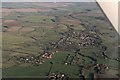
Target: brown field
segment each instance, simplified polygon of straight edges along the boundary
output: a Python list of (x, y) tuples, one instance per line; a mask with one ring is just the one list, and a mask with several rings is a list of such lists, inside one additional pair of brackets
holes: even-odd
[(46, 9), (35, 9), (31, 8), (23, 9), (25, 8), (17, 9), (11, 9), (3, 8), (2, 11), (5, 12), (46, 12), (50, 10)]
[(68, 24), (79, 25), (80, 23), (80, 21), (76, 19), (71, 18), (73, 19), (65, 19), (64, 17), (61, 21), (62, 24)]
[(13, 32), (14, 32), (18, 31), (21, 27), (14, 26), (16, 27), (12, 27), (8, 29), (8, 31)]
[(20, 24), (18, 21), (14, 20), (5, 20), (2, 22), (8, 26), (19, 26)]
[(22, 28), (21, 30), (22, 32), (26, 32), (33, 31), (35, 29), (33, 28), (25, 27), (27, 28)]
[(5, 16), (10, 16), (11, 12), (8, 12), (1, 15), (4, 17)]
[(57, 8), (61, 6), (62, 7), (68, 7), (68, 6), (73, 4), (69, 3), (54, 3), (56, 4), (51, 3), (47, 3), (37, 4), (35, 3), (34, 5), (47, 7), (50, 8)]

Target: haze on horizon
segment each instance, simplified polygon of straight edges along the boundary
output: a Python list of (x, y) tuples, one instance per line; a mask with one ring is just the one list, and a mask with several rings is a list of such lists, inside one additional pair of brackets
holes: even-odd
[(73, 0), (75, 1), (71, 0), (66, 0), (68, 1), (62, 0), (43, 0), (45, 1), (41, 0), (1, 0), (1, 2), (95, 2), (95, 0)]

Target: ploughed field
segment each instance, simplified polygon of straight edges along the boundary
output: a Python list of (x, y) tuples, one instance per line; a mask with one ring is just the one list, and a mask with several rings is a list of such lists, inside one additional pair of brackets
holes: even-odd
[(54, 73), (56, 74), (61, 73), (66, 75), (69, 77), (78, 78), (81, 74), (88, 78), (91, 73), (98, 74), (102, 74), (119, 76), (118, 70), (118, 66), (119, 60), (117, 49), (118, 49), (118, 34), (105, 17), (99, 8), (96, 3), (3, 3), (3, 17), (3, 21), (2, 19), (3, 24), (2, 28), (3, 36), (3, 77), (19, 77), (21, 76), (28, 77), (32, 76), (37, 77), (45, 77)]

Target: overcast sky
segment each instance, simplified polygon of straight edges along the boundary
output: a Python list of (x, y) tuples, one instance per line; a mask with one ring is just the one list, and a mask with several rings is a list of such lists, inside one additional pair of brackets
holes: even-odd
[(95, 0), (65, 0), (67, 1), (63, 0), (0, 0), (3, 2), (93, 2)]

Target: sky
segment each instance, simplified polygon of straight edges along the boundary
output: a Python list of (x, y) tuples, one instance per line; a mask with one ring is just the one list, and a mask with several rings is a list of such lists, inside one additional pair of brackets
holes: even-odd
[(67, 1), (63, 0), (0, 0), (3, 2), (93, 2), (95, 0), (65, 0)]

